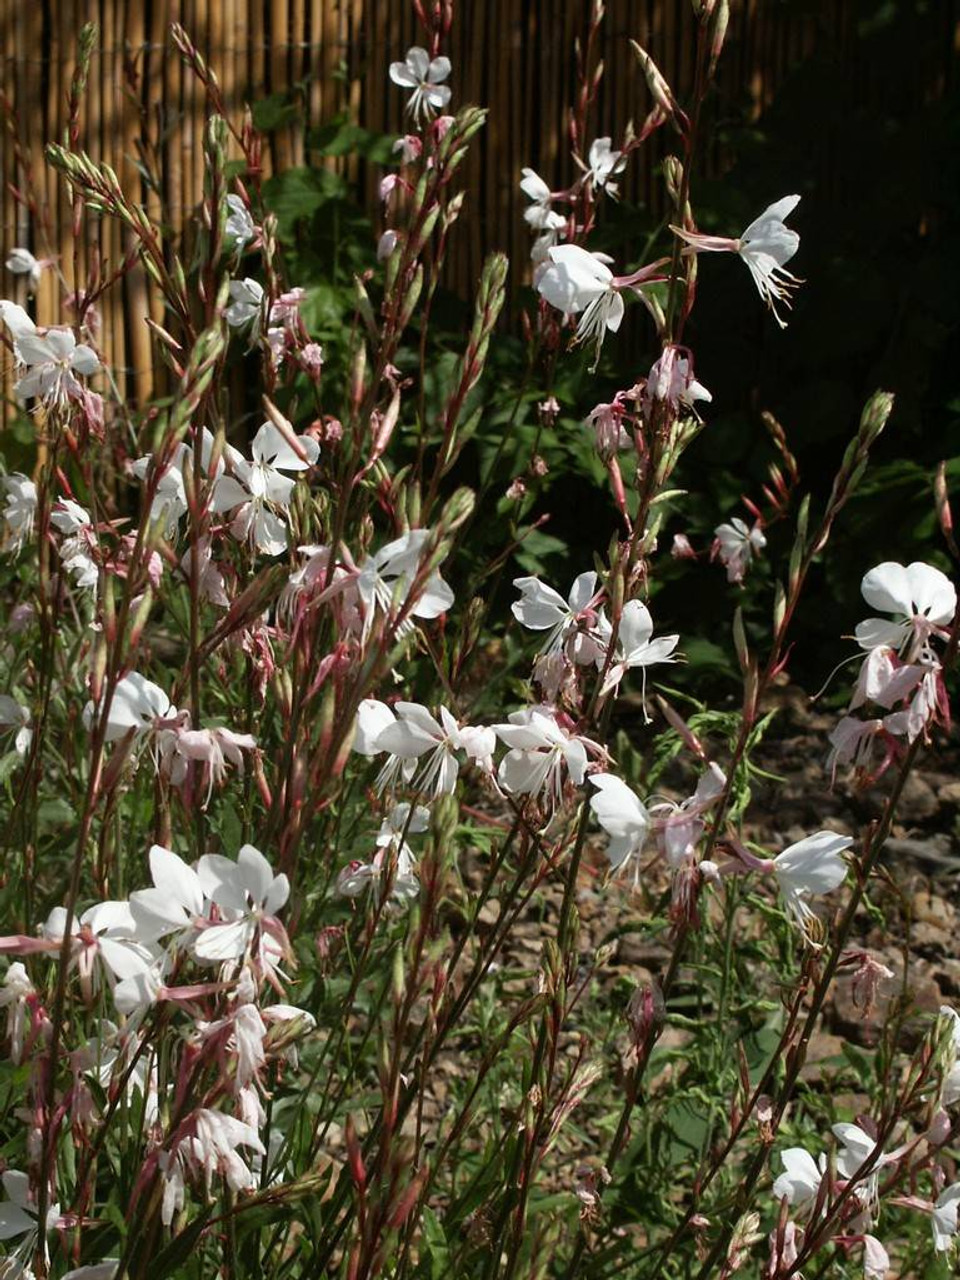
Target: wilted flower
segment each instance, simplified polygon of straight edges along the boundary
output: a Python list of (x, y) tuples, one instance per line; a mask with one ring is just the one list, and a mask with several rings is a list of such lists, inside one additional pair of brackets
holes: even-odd
[(784, 220), (797, 206), (801, 196), (792, 195), (783, 198), (770, 206), (750, 224), (738, 239), (700, 234), (675, 226), (670, 228), (690, 246), (684, 252), (727, 251), (738, 253), (747, 265), (761, 296), (782, 329), (786, 324), (775, 308), (778, 302), (791, 307), (790, 293), (802, 282), (784, 267), (797, 251), (801, 237), (785, 225)]
[(674, 410), (683, 407), (695, 413), (695, 402), (700, 401), (711, 402), (712, 394), (694, 378), (692, 355), (687, 349), (668, 344), (651, 368), (645, 384), (642, 403), (645, 413), (648, 417), (656, 400), (670, 404)]
[(433, 111), (439, 111), (445, 108), (451, 97), (451, 88), (442, 83), (451, 74), (451, 61), (445, 56), (430, 59), (427, 51), (417, 45), (408, 49), (404, 62), (392, 62), (389, 69), (390, 80), (399, 86), (413, 90), (407, 104), (407, 109), (414, 119), (428, 121)]

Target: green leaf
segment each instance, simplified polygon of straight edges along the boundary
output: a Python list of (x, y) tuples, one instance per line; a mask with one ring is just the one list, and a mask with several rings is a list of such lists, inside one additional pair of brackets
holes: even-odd
[(345, 183), (339, 176), (326, 170), (303, 167), (294, 167), (270, 179), (264, 184), (263, 193), (265, 205), (277, 216), (279, 236), (289, 238), (293, 236), (300, 221), (310, 218), (328, 202), (344, 199), (346, 192)]

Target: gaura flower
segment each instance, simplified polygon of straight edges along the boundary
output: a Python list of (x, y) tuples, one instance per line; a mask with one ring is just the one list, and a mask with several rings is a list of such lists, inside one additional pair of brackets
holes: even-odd
[(376, 739), (376, 748), (404, 760), (427, 758), (414, 784), (419, 791), (434, 796), (453, 793), (460, 768), (457, 752), (462, 749), (469, 758), (487, 770), (492, 770), (492, 759), (496, 738), (493, 729), (466, 725), (462, 727), (446, 707), (439, 707), (439, 722), (424, 705), (398, 701), (393, 708), (397, 717), (384, 727)]
[(937, 1252), (946, 1252), (953, 1244), (958, 1231), (958, 1209), (960, 1209), (960, 1181), (946, 1188), (940, 1195), (933, 1209), (931, 1221), (934, 1247)]
[(3, 509), (0, 513), (4, 527), (2, 542), (4, 548), (18, 552), (33, 531), (37, 502), (37, 491), (34, 482), (21, 473), (14, 472), (0, 478), (5, 500)]
[(408, 50), (404, 61), (390, 63), (389, 74), (391, 81), (399, 86), (413, 90), (407, 104), (407, 110), (416, 120), (429, 121), (433, 112), (444, 110), (452, 95), (450, 87), (441, 83), (450, 76), (451, 64), (447, 57), (441, 56), (431, 60), (426, 50), (415, 45)]
[(686, 348), (668, 344), (651, 368), (643, 391), (642, 402), (645, 414), (649, 415), (656, 400), (665, 401), (675, 409), (685, 408), (695, 413), (695, 402), (700, 401), (711, 402), (712, 394), (694, 378), (692, 353)]
[(808, 904), (809, 897), (827, 893), (838, 887), (846, 877), (848, 867), (840, 855), (853, 844), (853, 838), (828, 831), (820, 831), (791, 845), (768, 863), (774, 873), (788, 909), (803, 928), (814, 915)]
[(513, 580), (513, 585), (521, 591), (521, 597), (511, 605), (512, 614), (524, 627), (536, 631), (544, 631), (548, 633), (539, 653), (553, 653), (560, 649), (571, 632), (576, 630), (578, 620), (590, 609), (597, 596), (597, 573), (590, 571), (576, 576), (566, 600), (555, 590), (533, 575)]
[[(648, 607), (638, 599), (627, 602), (623, 607), (617, 634), (617, 647), (614, 661), (607, 672), (601, 692), (605, 693), (618, 686), (625, 673), (636, 666), (642, 669), (645, 690), (646, 668), (655, 664), (675, 661), (674, 652), (679, 641), (679, 634), (652, 639), (653, 623)], [(602, 669), (605, 658), (600, 656), (597, 660), (598, 667)], [(608, 623), (605, 629), (612, 632)]]
[(539, 233), (550, 232), (556, 233), (566, 227), (567, 219), (552, 209), (552, 192), (544, 180), (532, 168), (523, 168), (520, 189), (532, 202), (524, 211), (524, 219), (533, 230)]
[(230, 301), (224, 312), (224, 317), (231, 328), (241, 329), (252, 323), (252, 337), (256, 337), (262, 320), (264, 293), (262, 285), (253, 278), (248, 277), (238, 280), (231, 280), (229, 287), (229, 295)]
[(272, 508), (287, 511), (297, 481), (286, 473), (307, 471), (319, 458), (319, 444), (309, 436), (295, 436), (291, 426), (288, 434), (281, 432), (272, 421), (262, 424), (251, 444), (252, 461), (248, 461), (238, 450), (228, 446), (227, 454), (232, 473), (220, 476), (213, 489), (211, 507), (213, 511), (235, 511), (230, 530), (239, 541), (250, 539), (259, 551), (270, 556), (280, 555), (287, 547), (287, 526)]
[(779, 1200), (785, 1197), (792, 1207), (802, 1209), (816, 1198), (826, 1165), (825, 1155), (820, 1155), (819, 1164), (804, 1148), (789, 1148), (780, 1153), (783, 1171), (773, 1184), (773, 1196)]
[(786, 323), (777, 312), (777, 302), (791, 308), (790, 294), (802, 282), (784, 267), (797, 251), (801, 237), (783, 222), (800, 202), (800, 196), (791, 194), (769, 206), (737, 239), (702, 234), (671, 225), (671, 229), (690, 246), (683, 251), (689, 253), (727, 251), (738, 253), (748, 267), (763, 301), (767, 304), (780, 328), (786, 327)]
[(909, 660), (930, 658), (929, 639), (935, 635), (944, 638), (956, 611), (957, 597), (955, 587), (942, 571), (922, 562), (914, 562), (905, 567), (895, 562), (884, 562), (866, 574), (860, 585), (865, 601), (874, 608), (894, 616), (894, 621), (872, 617), (857, 625), (855, 635), (861, 647), (868, 650), (885, 646), (900, 652)]
[(618, 192), (618, 184), (610, 180), (621, 173), (626, 168), (627, 158), (622, 151), (612, 149), (612, 139), (608, 136), (597, 139), (591, 144), (588, 155), (588, 167), (586, 171), (586, 180), (596, 188), (602, 190), (615, 199)]
[(24, 757), (28, 751), (33, 735), (31, 724), (31, 713), (29, 708), (21, 704), (8, 694), (0, 695), (0, 733), (15, 729), (14, 749), (19, 757)]
[(224, 227), (224, 232), (226, 236), (233, 240), (235, 250), (241, 251), (258, 236), (258, 230), (246, 205), (242, 198), (236, 194), (227, 194), (226, 199), (228, 214)]
[(28, 370), (14, 387), (19, 399), (39, 398), (48, 407), (63, 407), (69, 399), (80, 399), (85, 391), (78, 376), (90, 376), (100, 369), (100, 362), (92, 348), (84, 344), (78, 344), (73, 330), (66, 328), (51, 328), (42, 333), (38, 330), (20, 333), (15, 342), (15, 351), (19, 360)]
[(751, 530), (742, 519), (734, 516), (730, 522), (719, 525), (715, 530), (715, 538), (711, 551), (711, 558), (719, 558), (726, 569), (728, 583), (741, 583), (752, 558), (766, 546), (766, 539), (757, 521)]
[(38, 259), (27, 249), (20, 247), (16, 247), (10, 250), (5, 262), (6, 269), (16, 275), (23, 275), (27, 277), (28, 288), (31, 293), (35, 292), (40, 282), (43, 270), (51, 265), (51, 261), (47, 259)]
[(413, 630), (413, 618), (433, 619), (448, 611), (455, 598), (452, 590), (436, 569), (421, 582), (421, 559), (431, 536), (430, 530), (416, 528), (387, 544), (363, 562), (355, 583), (363, 606), (363, 639), (367, 638), (377, 610), (390, 615), (393, 611), (396, 592), (398, 608), (403, 615), (397, 635), (407, 635)]
[(556, 805), (561, 799), (564, 768), (574, 785), (582, 785), (587, 765), (586, 740), (568, 733), (559, 723), (550, 708), (525, 708), (511, 714), (508, 723), (492, 726), (498, 736), (510, 749), (499, 765), (498, 777), (503, 788), (511, 794), (541, 796)]
[[(612, 874), (621, 871), (631, 859), (639, 858), (651, 823), (650, 815), (644, 804), (628, 785), (615, 775), (607, 773), (590, 775), (589, 782), (598, 789), (590, 798), (590, 806), (602, 828), (610, 837), (606, 852)], [(640, 871), (636, 867), (635, 880)]]
[(540, 271), (536, 284), (537, 290), (546, 301), (566, 316), (580, 315), (576, 336), (576, 342), (595, 342), (595, 363), (598, 358), (606, 330), (616, 332), (621, 324), (625, 308), (622, 291), (631, 289), (642, 297), (640, 286), (665, 279), (661, 269), (666, 260), (660, 260), (625, 276), (615, 276), (605, 261), (598, 255), (590, 253), (578, 245), (571, 244), (552, 247), (548, 253), (549, 263)]

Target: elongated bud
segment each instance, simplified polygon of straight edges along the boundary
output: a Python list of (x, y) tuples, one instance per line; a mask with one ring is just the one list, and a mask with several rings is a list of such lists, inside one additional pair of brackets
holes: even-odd
[(723, 46), (729, 22), (730, 14), (729, 0), (717, 0), (711, 35), (710, 57), (708, 65), (708, 78), (713, 78)]
[(669, 85), (650, 55), (635, 40), (630, 42), (647, 84), (648, 89), (657, 105), (674, 123), (679, 132), (685, 134), (689, 128), (689, 120), (678, 104)]
[(651, 979), (648, 983), (638, 986), (631, 997), (626, 1010), (626, 1019), (633, 1032), (637, 1046), (658, 1039), (666, 1020), (666, 1009), (661, 989), (656, 980)]
[(399, 326), (401, 330), (406, 328), (418, 303), (423, 283), (423, 264), (418, 264), (406, 291), (400, 311)]
[(743, 672), (747, 671), (750, 661), (750, 655), (744, 627), (742, 607), (738, 607), (735, 612), (733, 624), (733, 635), (735, 647), (740, 667)]

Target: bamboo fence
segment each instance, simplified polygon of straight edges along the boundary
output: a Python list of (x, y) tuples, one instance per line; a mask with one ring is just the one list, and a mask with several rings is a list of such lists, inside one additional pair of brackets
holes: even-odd
[[(62, 139), (78, 32), (85, 21), (96, 21), (100, 32), (82, 116), (82, 142), (94, 159), (110, 161), (128, 194), (177, 235), (201, 198), (204, 97), (169, 41), (169, 24), (180, 21), (219, 76), (228, 110), (239, 118), (245, 104), (292, 90), (302, 107), (298, 121), (270, 136), (266, 171), (314, 162), (308, 146), (308, 131), (341, 111), (373, 131), (402, 133), (404, 94), (388, 82), (387, 66), (420, 39), (409, 0), (25, 0), (0, 0), (1, 89), (10, 109), (0, 136), (0, 263), (14, 245), (57, 260), (68, 290), (84, 278), (92, 254), (115, 267), (129, 247), (115, 220), (89, 221), (75, 251), (67, 192), (43, 159), (44, 142)], [(464, 173), (474, 216), (463, 221), (447, 283), (467, 294), (490, 247), (505, 248), (518, 266), (513, 282), (521, 281), (530, 244), (517, 185), (522, 165), (531, 165), (557, 186), (573, 176), (563, 123), (574, 92), (573, 40), (584, 31), (590, 0), (459, 0), (451, 41), (453, 103), (479, 102), (490, 109), (489, 119)], [(826, 39), (841, 50), (856, 41), (857, 0), (735, 0), (718, 89), (720, 113), (761, 115), (785, 77)], [(608, 0), (599, 53), (607, 68), (594, 115), (596, 135), (619, 135), (627, 119), (642, 120), (650, 104), (627, 41), (632, 37), (647, 47), (681, 96), (690, 81), (693, 21), (691, 0)], [(142, 270), (134, 269), (103, 304), (100, 344), (123, 389), (142, 403), (156, 387), (153, 351), (143, 316), (163, 319), (160, 304)], [(661, 197), (656, 169), (663, 140), (658, 136), (626, 174), (625, 195), (655, 206)], [(896, 92), (942, 93), (951, 63), (946, 53), (935, 66), (917, 60)], [(46, 271), (34, 302), (38, 323), (64, 323), (62, 289), (55, 272)], [(944, 51), (953, 44), (953, 4), (938, 0), (931, 20), (941, 25)], [(24, 302), (25, 280), (4, 273), (0, 294)], [(879, 107), (891, 86), (870, 83), (870, 67), (857, 70)], [(378, 173), (350, 170), (373, 203)], [(139, 163), (145, 157), (164, 178), (159, 191), (144, 180)], [(11, 369), (0, 369), (4, 414), (10, 413)], [(719, 150), (709, 161), (720, 172), (725, 158)], [(16, 196), (34, 191), (35, 209)]]

